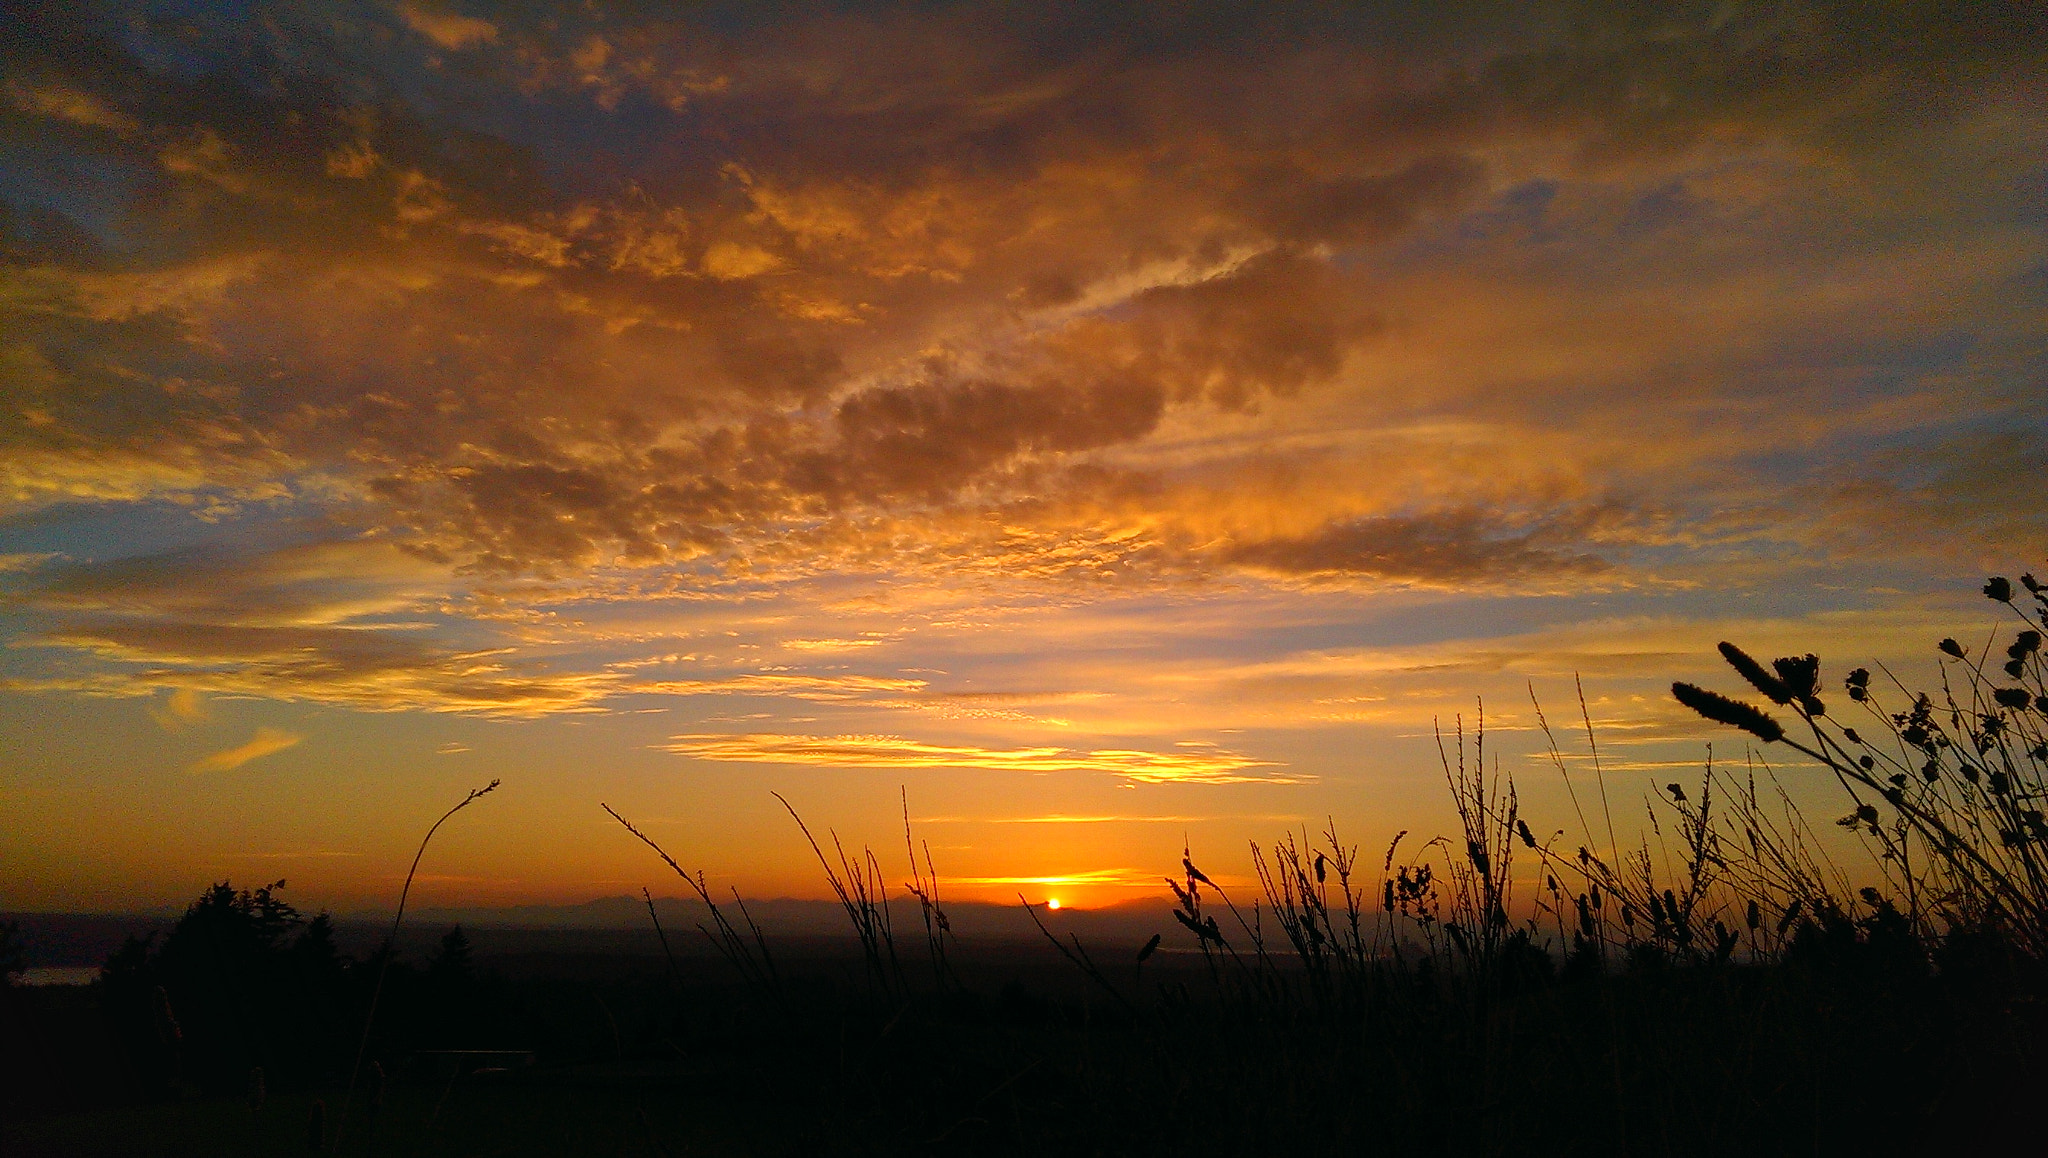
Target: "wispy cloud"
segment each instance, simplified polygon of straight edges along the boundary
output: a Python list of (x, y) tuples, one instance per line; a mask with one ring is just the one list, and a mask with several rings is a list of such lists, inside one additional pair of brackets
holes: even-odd
[(882, 693), (916, 693), (928, 686), (925, 680), (910, 678), (861, 675), (818, 675), (791, 673), (787, 674), (748, 674), (718, 678), (690, 680), (640, 681), (625, 685), (622, 690), (673, 695), (697, 695), (718, 694), (780, 696), (816, 701), (845, 701)]
[(1234, 823), (1249, 821), (1272, 822), (1293, 822), (1314, 819), (1305, 815), (1287, 814), (1233, 814), (1226, 815), (1192, 815), (1054, 814), (1023, 816), (962, 816), (946, 815), (913, 817), (914, 824), (1044, 824), (1053, 825), (1122, 823), (1137, 824), (1188, 824), (1227, 821)]
[(179, 731), (190, 725), (203, 722), (210, 718), (210, 712), (203, 696), (191, 688), (177, 687), (171, 689), (161, 705), (152, 703), (149, 708), (150, 717), (167, 731)]
[(250, 762), (296, 746), (304, 740), (304, 735), (268, 727), (259, 727), (251, 739), (243, 744), (211, 754), (189, 765), (187, 771), (194, 773), (225, 772), (237, 769)]
[(713, 761), (875, 768), (954, 768), (1031, 773), (1084, 771), (1106, 773), (1145, 783), (1297, 783), (1300, 778), (1262, 770), (1278, 765), (1207, 745), (1168, 752), (1115, 749), (1084, 751), (1054, 747), (994, 748), (971, 745), (938, 745), (892, 736), (819, 736), (754, 733), (678, 735), (659, 748), (680, 755)]
[(1057, 887), (1062, 886), (1101, 886), (1159, 888), (1160, 874), (1141, 869), (1114, 868), (1059, 874), (1024, 876), (942, 876), (940, 881), (946, 885), (971, 887), (1024, 886)]
[(881, 646), (894, 641), (886, 637), (877, 636), (856, 638), (803, 638), (783, 640), (781, 646), (789, 650), (830, 652), (854, 650)]

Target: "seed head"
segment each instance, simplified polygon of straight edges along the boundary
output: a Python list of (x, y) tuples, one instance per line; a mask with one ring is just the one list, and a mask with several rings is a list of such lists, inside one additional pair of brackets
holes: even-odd
[(1774, 742), (1784, 739), (1783, 727), (1759, 708), (1683, 682), (1673, 682), (1672, 693), (1677, 700), (1705, 718), (1746, 731), (1766, 742)]
[(2013, 595), (2012, 584), (2005, 577), (1993, 577), (1988, 579), (1983, 588), (1983, 593), (1993, 601), (2004, 603), (2011, 603)]
[(1468, 858), (1482, 877), (1490, 877), (1490, 858), (1486, 849), (1478, 841), (1468, 841)]
[(1793, 694), (1778, 677), (1767, 671), (1754, 659), (1730, 642), (1724, 641), (1719, 644), (1719, 651), (1735, 670), (1761, 692), (1778, 704), (1789, 704)]

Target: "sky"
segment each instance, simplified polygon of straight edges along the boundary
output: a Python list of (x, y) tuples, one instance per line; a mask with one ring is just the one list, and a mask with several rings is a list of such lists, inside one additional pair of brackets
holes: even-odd
[[(1187, 847), (1222, 880), (1248, 879), (1247, 843), (1331, 825), (1374, 860), (1397, 831), (1452, 831), (1436, 736), (1478, 729), (1538, 829), (1575, 831), (1534, 707), (1582, 775), (1590, 720), (1617, 810), (1745, 748), (1668, 700), (1674, 678), (1735, 691), (1713, 645), (1822, 655), (1831, 684), (1858, 663), (1931, 672), (1932, 642), (1995, 622), (1977, 586), (2048, 559), (2048, 18), (2037, 4), (564, 4), (258, 2), (27, 5), (9, 10), (0, 91), (0, 909), (124, 911), (182, 903), (213, 880), (282, 880), (305, 907), (388, 908), (425, 827), (473, 786), (504, 781), (437, 835), (414, 890), (420, 904), (562, 903), (680, 885), (598, 807), (608, 803), (721, 889), (802, 898), (826, 888), (777, 791), (814, 827), (875, 848), (898, 881), (907, 813), (951, 897), (1099, 905), (1155, 896)], [(1828, 818), (1834, 799), (1773, 755), (1779, 774)]]

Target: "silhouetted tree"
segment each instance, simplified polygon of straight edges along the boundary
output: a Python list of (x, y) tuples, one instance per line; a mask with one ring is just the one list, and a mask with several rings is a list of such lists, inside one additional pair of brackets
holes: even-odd
[(468, 985), (474, 978), (470, 943), (458, 923), (441, 939), (439, 951), (429, 964), (429, 980), (438, 987), (462, 988)]
[(224, 881), (209, 887), (187, 910), (160, 945), (131, 937), (107, 962), (101, 973), (103, 1000), (145, 1090), (181, 1083), (222, 1090), (244, 1082), (253, 1067), (260, 1067), (277, 1082), (319, 1078), (336, 1063), (348, 1033), (348, 963), (334, 943), (331, 921), (324, 913), (308, 923), (281, 895), (283, 880), (241, 891)]

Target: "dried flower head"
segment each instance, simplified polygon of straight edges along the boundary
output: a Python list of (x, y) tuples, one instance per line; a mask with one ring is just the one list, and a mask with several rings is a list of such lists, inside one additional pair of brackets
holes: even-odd
[(1796, 698), (1812, 697), (1818, 690), (1819, 657), (1810, 653), (1804, 656), (1782, 657), (1773, 660), (1773, 667), (1786, 689)]
[(1678, 701), (1705, 718), (1744, 730), (1767, 742), (1775, 742), (1784, 739), (1783, 727), (1763, 711), (1753, 706), (1683, 682), (1674, 682), (1671, 692)]
[(1758, 662), (1730, 642), (1722, 641), (1719, 645), (1719, 651), (1735, 670), (1772, 701), (1779, 704), (1789, 704), (1793, 694), (1778, 677), (1765, 670)]

